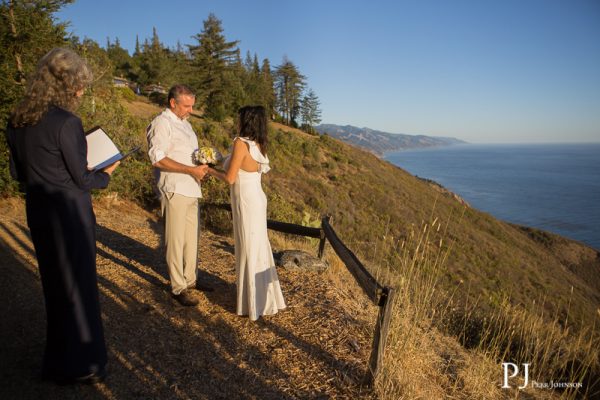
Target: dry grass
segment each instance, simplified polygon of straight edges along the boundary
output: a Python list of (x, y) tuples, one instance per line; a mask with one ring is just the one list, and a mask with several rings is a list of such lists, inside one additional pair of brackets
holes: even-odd
[[(593, 376), (598, 376), (599, 357), (598, 334), (595, 326), (577, 331), (558, 325), (558, 319), (536, 314), (513, 305), (507, 299), (479, 325), (476, 319), (477, 304), (462, 305), (463, 318), (458, 325), (452, 317), (457, 310), (453, 294), (441, 290), (439, 282), (445, 271), (445, 261), (453, 246), (443, 247), (446, 228), (436, 218), (431, 223), (425, 224), (419, 231), (413, 230), (408, 239), (397, 248), (397, 271), (383, 274), (399, 289), (387, 349), (385, 367), (377, 383), (378, 395), (383, 399), (434, 399), (445, 398), (468, 399), (531, 398), (554, 398), (575, 399), (594, 395), (591, 390)], [(512, 389), (502, 389), (502, 362), (531, 363), (530, 386), (520, 391), (515, 388), (524, 383), (522, 375), (511, 381)], [(583, 388), (560, 391), (532, 387), (532, 382), (583, 382)], [(470, 343), (467, 349), (462, 345)]]
[(143, 119), (149, 122), (164, 109), (151, 102), (142, 96), (136, 96), (135, 101), (129, 101), (123, 100), (121, 103), (127, 110), (132, 116), (138, 117)]
[[(572, 399), (592, 396), (590, 377), (598, 367), (598, 333), (594, 326), (589, 329), (576, 330), (559, 325), (557, 316), (550, 318), (543, 315), (546, 306), (538, 307), (539, 313), (513, 305), (507, 298), (481, 323), (477, 318), (479, 309), (477, 303), (457, 305), (459, 297), (442, 289), (439, 282), (446, 271), (446, 260), (453, 247), (451, 243), (445, 243), (450, 219), (444, 222), (432, 217), (432, 221), (412, 230), (405, 241), (399, 242), (385, 234), (378, 243), (352, 243), (351, 247), (367, 249), (359, 254), (379, 281), (397, 287), (398, 291), (386, 352), (384, 368), (377, 381), (376, 390), (380, 399), (497, 399), (501, 398)], [(502, 389), (502, 362), (531, 363), (529, 386), (523, 390), (516, 389), (525, 383), (521, 375), (510, 380), (511, 389)], [(352, 278), (338, 258), (329, 252), (330, 273), (335, 288), (347, 288)], [(296, 248), (310, 252), (316, 252), (315, 242), (288, 239), (285, 235), (272, 234), (273, 241), (285, 248)], [(585, 385), (581, 389), (551, 390), (533, 387), (532, 382), (581, 382)], [(341, 294), (351, 294), (345, 300), (348, 307), (358, 309), (370, 303), (362, 294), (341, 290)], [(391, 250), (396, 253), (393, 270), (384, 255)], [(452, 317), (458, 310), (462, 317), (459, 321)], [(365, 326), (372, 326), (372, 321), (365, 319)], [(457, 291), (466, 289), (458, 285)]]
[(560, 325), (557, 318), (549, 319), (518, 306), (512, 305), (506, 298), (488, 321), (484, 321), (478, 346), (478, 350), (492, 359), (531, 363), (530, 377), (537, 382), (570, 382), (583, 384), (584, 389), (567, 389), (561, 394), (562, 398), (572, 399), (577, 398), (599, 382), (593, 382), (599, 375), (600, 345), (600, 338), (594, 326), (576, 330)]
[[(14, 199), (0, 201), (1, 273), (5, 278), (0, 282), (0, 304), (3, 322), (0, 326), (0, 398), (5, 399), (148, 399), (201, 399), (230, 398), (255, 399), (330, 398), (351, 399), (376, 397), (374, 392), (361, 386), (371, 346), (372, 324), (376, 309), (363, 307), (330, 279), (333, 273), (278, 271), (288, 308), (274, 316), (265, 317), (254, 323), (235, 314), (235, 277), (232, 238), (203, 231), (201, 245), (201, 280), (215, 287), (215, 293), (199, 293), (200, 306), (189, 308), (180, 307), (170, 296), (160, 241), (161, 225), (155, 216), (113, 196), (95, 203), (98, 225), (98, 270), (102, 312), (109, 355), (109, 377), (104, 384), (93, 386), (59, 387), (38, 379), (45, 332), (42, 294), (32, 246), (28, 236), (22, 201)], [(294, 243), (284, 244), (284, 248), (298, 248)]]
[[(201, 247), (203, 278), (218, 289), (214, 294), (200, 295), (200, 306), (191, 310), (178, 307), (169, 297), (160, 244), (160, 225), (155, 216), (111, 195), (96, 204), (99, 225), (98, 266), (104, 320), (112, 374), (106, 383), (92, 387), (58, 388), (35, 378), (43, 345), (43, 306), (32, 247), (26, 233), (22, 200), (11, 199), (0, 202), (0, 232), (2, 239), (3, 275), (9, 277), (0, 288), (4, 319), (1, 332), (2, 383), (1, 398), (94, 398), (361, 398), (400, 399), (517, 399), (594, 398), (587, 390), (593, 382), (584, 379), (598, 368), (598, 333), (595, 326), (583, 331), (559, 325), (557, 320), (503, 301), (494, 313), (479, 319), (477, 303), (458, 305), (457, 296), (440, 288), (451, 243), (445, 243), (446, 227), (453, 222), (431, 218), (431, 222), (413, 230), (402, 243), (384, 234), (379, 249), (373, 247), (367, 264), (380, 281), (398, 288), (383, 369), (372, 391), (360, 386), (370, 352), (377, 308), (366, 297), (328, 245), (324, 256), (330, 267), (325, 273), (278, 271), (289, 309), (255, 323), (235, 315), (232, 239), (204, 232)], [(502, 389), (502, 361), (532, 364), (530, 381), (585, 382), (583, 390), (559, 391), (530, 387), (520, 391), (515, 386), (523, 384), (522, 376), (511, 381), (512, 389)], [(269, 232), (274, 251), (296, 249), (316, 254), (318, 241)], [(378, 268), (379, 255), (394, 250), (397, 256), (393, 263)], [(463, 319), (453, 318), (458, 309)]]

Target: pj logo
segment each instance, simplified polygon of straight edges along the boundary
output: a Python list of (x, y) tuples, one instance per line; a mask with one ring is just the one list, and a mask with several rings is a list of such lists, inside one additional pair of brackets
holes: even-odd
[[(516, 377), (519, 373), (519, 365), (512, 363), (502, 363), (503, 373), (503, 383), (502, 388), (507, 389), (511, 387), (509, 383), (509, 379)], [(529, 363), (522, 363), (523, 369), (524, 383), (522, 386), (518, 386), (518, 389), (523, 389), (527, 387), (529, 379)]]

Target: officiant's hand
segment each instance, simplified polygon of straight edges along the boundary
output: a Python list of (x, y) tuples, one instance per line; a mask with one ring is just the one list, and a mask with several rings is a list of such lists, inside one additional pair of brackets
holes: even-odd
[(104, 168), (102, 171), (110, 175), (112, 175), (112, 174), (117, 167), (120, 163), (120, 161), (116, 161), (116, 162)]

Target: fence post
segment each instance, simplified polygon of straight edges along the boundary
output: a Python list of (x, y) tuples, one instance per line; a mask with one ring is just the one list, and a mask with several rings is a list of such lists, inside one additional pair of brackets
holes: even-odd
[(368, 386), (372, 386), (381, 369), (383, 361), (385, 347), (392, 314), (392, 310), (395, 297), (395, 289), (386, 286), (383, 289), (379, 305), (379, 312), (375, 328), (372, 348), (369, 363), (364, 382)]
[(331, 219), (331, 216), (327, 215), (322, 218), (322, 223), (320, 231), (320, 240), (318, 252), (318, 258), (322, 260), (324, 253), (324, 248), (326, 241), (326, 237), (325, 233), (323, 229), (323, 221), (327, 221), (329, 223)]

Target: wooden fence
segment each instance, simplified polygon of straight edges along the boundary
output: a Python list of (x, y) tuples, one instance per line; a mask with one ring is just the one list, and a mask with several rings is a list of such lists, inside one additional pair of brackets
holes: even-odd
[[(283, 233), (320, 239), (317, 257), (322, 258), (326, 241), (328, 241), (337, 255), (345, 265), (369, 299), (379, 307), (378, 317), (375, 326), (371, 352), (368, 367), (364, 379), (364, 384), (371, 386), (381, 370), (386, 342), (391, 319), (391, 315), (396, 292), (394, 287), (383, 286), (373, 277), (356, 256), (339, 238), (330, 223), (331, 218), (327, 216), (322, 219), (320, 228), (316, 228), (271, 220), (267, 220), (267, 228), (276, 231)], [(231, 211), (230, 204), (203, 203), (203, 206)]]

